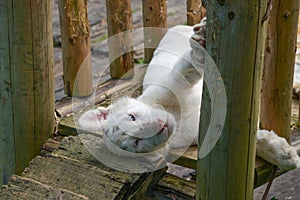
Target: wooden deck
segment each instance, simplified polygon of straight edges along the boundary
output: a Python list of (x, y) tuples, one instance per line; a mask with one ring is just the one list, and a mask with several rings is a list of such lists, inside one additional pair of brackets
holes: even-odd
[[(134, 96), (139, 95), (130, 90), (137, 88), (132, 86), (133, 82), (141, 87), (141, 82), (135, 81), (131, 82), (132, 83), (125, 82), (117, 86), (114, 91), (108, 88), (115, 85), (115, 80), (111, 80), (103, 85), (104, 86), (99, 86), (98, 91), (103, 91), (95, 95), (101, 98), (97, 101), (99, 104), (104, 106), (110, 103), (111, 97), (113, 93), (115, 98), (128, 94), (134, 93)], [(273, 166), (257, 156), (256, 162), (255, 173), (255, 188), (267, 182), (273, 169)], [(194, 146), (187, 149), (184, 154), (180, 156), (178, 160), (175, 161), (175, 164), (192, 169), (196, 169), (197, 157), (197, 148), (198, 147)], [(71, 116), (62, 118), (59, 124), (59, 128), (62, 135), (74, 135), (76, 128), (74, 124), (73, 118), (74, 117)], [(189, 182), (179, 179), (170, 175), (167, 175), (167, 181), (166, 178), (162, 179), (158, 187), (162, 190), (166, 189), (168, 184), (165, 183), (170, 181), (170, 179), (179, 181), (178, 183), (181, 185), (193, 185), (193, 191), (196, 189), (195, 182)], [(292, 145), (296, 147), (299, 154), (300, 152), (300, 131), (294, 130), (291, 135), (291, 141)], [(61, 109), (58, 105), (58, 111), (64, 114), (62, 115), (67, 115), (73, 111), (68, 110), (66, 106), (62, 106)], [(142, 77), (144, 73), (145, 68), (141, 66), (136, 72), (137, 77)], [(186, 196), (193, 197), (183, 191), (187, 188), (183, 187), (179, 190), (177, 186), (177, 190), (173, 188), (169, 191), (178, 191)], [(170, 156), (178, 156), (178, 151), (173, 151)], [(278, 171), (278, 176), (284, 173), (286, 171)], [(298, 119), (293, 115), (293, 123)], [(82, 106), (78, 106), (79, 104), (74, 107), (78, 108), (82, 108)], [(297, 111), (298, 111), (298, 108), (292, 108)], [(104, 90), (106, 93), (102, 94)], [(293, 106), (298, 105), (294, 103)], [(101, 89), (103, 87), (106, 89)]]
[[(106, 199), (172, 199), (175, 195), (177, 199), (194, 199), (196, 189), (196, 185), (195, 181), (187, 181), (166, 173), (166, 168), (153, 172), (138, 174), (129, 174), (112, 169), (104, 165), (96, 159), (88, 152), (77, 134), (77, 130), (74, 123), (73, 112), (79, 112), (88, 109), (96, 103), (98, 105), (106, 106), (114, 99), (129, 94), (134, 97), (141, 93), (141, 81), (146, 69), (146, 66), (138, 66), (135, 71), (135, 78), (131, 80), (110, 80), (97, 87), (95, 91), (95, 98), (88, 98), (74, 99), (67, 97), (56, 103), (57, 112), (63, 117), (58, 120), (59, 136), (49, 139), (44, 145), (40, 155), (35, 158), (26, 169), (21, 176), (15, 175), (11, 178), (9, 184), (5, 186), (0, 191), (0, 196), (6, 199), (97, 199), (105, 200)], [(257, 157), (255, 172), (255, 188), (268, 181), (270, 175), (273, 168), (271, 165)], [(197, 155), (197, 147), (194, 146), (189, 148), (174, 164), (189, 168), (196, 169)], [(297, 149), (300, 154), (300, 131), (294, 131), (291, 135), (291, 142)], [(178, 156), (178, 151), (173, 151), (170, 156)], [(285, 172), (279, 171), (279, 175)]]
[(154, 172), (139, 174), (130, 174), (114, 170), (107, 167), (102, 164), (92, 156), (88, 152), (78, 137), (70, 136), (61, 140), (61, 136), (50, 139), (44, 144), (41, 155), (32, 160), (28, 168), (27, 167), (21, 176), (14, 175), (11, 179), (8, 185), (4, 186), (0, 192), (1, 199), (97, 199), (101, 200), (112, 199), (132, 199), (143, 198), (149, 188), (160, 180), (165, 173), (165, 168)]

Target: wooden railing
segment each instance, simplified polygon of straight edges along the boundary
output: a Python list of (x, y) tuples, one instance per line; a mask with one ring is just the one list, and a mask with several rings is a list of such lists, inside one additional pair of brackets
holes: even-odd
[[(92, 82), (90, 60), (89, 56), (90, 48), (90, 31), (87, 16), (87, 7), (86, 2), (82, 1), (60, 0), (59, 3), (62, 39), (64, 76), (64, 83), (65, 93), (70, 96), (86, 96), (92, 93)], [(132, 30), (133, 28), (131, 2), (130, 0), (116, 1), (112, 1), (106, 0), (108, 36), (108, 42), (110, 62), (110, 74), (112, 78), (129, 78), (133, 76), (134, 59), (133, 52), (133, 39)], [(143, 14), (143, 27), (152, 27), (163, 28), (159, 30), (166, 30), (167, 26), (167, 0), (161, 0), (155, 1), (147, 0), (142, 0)], [(187, 0), (187, 24), (192, 25), (199, 22), (201, 17), (203, 17), (203, 8), (200, 0)], [(154, 36), (149, 29), (144, 29), (144, 39), (145, 47), (156, 47), (166, 31), (161, 31)], [(144, 48), (144, 62), (149, 63), (155, 48)], [(116, 58), (116, 53), (121, 55)], [(109, 39), (114, 36), (113, 40)]]

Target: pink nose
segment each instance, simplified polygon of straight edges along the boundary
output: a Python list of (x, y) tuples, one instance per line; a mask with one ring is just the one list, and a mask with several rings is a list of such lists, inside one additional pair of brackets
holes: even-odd
[(158, 123), (161, 127), (161, 128), (165, 127), (166, 124), (163, 120), (159, 119), (158, 118)]

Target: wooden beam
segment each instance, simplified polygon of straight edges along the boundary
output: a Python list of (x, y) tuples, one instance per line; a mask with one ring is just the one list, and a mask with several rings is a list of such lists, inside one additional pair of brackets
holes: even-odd
[(132, 27), (132, 23), (133, 25), (132, 19), (131, 0), (116, 1), (106, 0), (107, 18), (108, 38), (109, 36), (108, 43), (109, 50), (110, 68), (110, 74), (112, 78), (130, 78), (134, 75), (134, 71), (132, 70), (134, 66), (133, 48)]
[(148, 64), (151, 60), (156, 47), (157, 47), (160, 41), (164, 35), (166, 31), (167, 25), (167, 1), (165, 0), (159, 0), (155, 1), (149, 0), (144, 0), (142, 1), (143, 7), (143, 23), (145, 28), (144, 31), (144, 47), (145, 45), (144, 52), (145, 56), (144, 57), (144, 62)]
[[(262, 17), (266, 9), (266, 2), (257, 0), (245, 1), (236, 0), (228, 2), (222, 1), (210, 1), (206, 3), (207, 13), (207, 41), (206, 46), (208, 51), (217, 65), (220, 72), (226, 89), (227, 109), (225, 121), (221, 136), (217, 143), (209, 154), (204, 157), (199, 157), (197, 172), (197, 199), (204, 199), (208, 200), (221, 199), (253, 199), (254, 174), (255, 158), (255, 149), (258, 112), (261, 72), (261, 58), (264, 41), (265, 30), (262, 21)], [(209, 93), (205, 82), (202, 98), (199, 143), (202, 144), (206, 136), (210, 136), (211, 132), (206, 132), (209, 126), (211, 110), (215, 105), (211, 105), (211, 101)], [(204, 73), (204, 81), (207, 77)]]
[(288, 139), (289, 138), (291, 115), (292, 93), (292, 88), (295, 59), (295, 52), (297, 35), (299, 8), (299, 0), (281, 0), (277, 1), (273, 1), (272, 10), (269, 18), (266, 42), (265, 53), (263, 77), (261, 102), (260, 123), (261, 128), (275, 131), (279, 135)]
[(7, 182), (9, 177), (13, 172), (20, 173), (27, 166), (29, 162), (39, 151), (44, 141), (53, 133), (54, 123), (54, 90), (53, 65), (52, 8), (52, 1), (1, 1), (0, 6), (0, 45), (0, 142), (0, 184)]
[(63, 69), (64, 73), (63, 77), (64, 81), (64, 90), (66, 95), (71, 96), (77, 96), (81, 97), (90, 95), (92, 92), (92, 80), (90, 56), (90, 26), (88, 21), (87, 12), (87, 0), (59, 0), (58, 2), (60, 22), (60, 26), (62, 42), (62, 47)]

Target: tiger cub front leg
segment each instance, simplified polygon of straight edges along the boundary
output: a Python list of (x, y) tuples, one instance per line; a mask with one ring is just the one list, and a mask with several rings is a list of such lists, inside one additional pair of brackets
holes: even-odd
[(206, 18), (207, 17), (203, 18), (199, 24), (197, 24), (193, 27), (193, 31), (194, 33), (191, 38), (192, 39), (197, 42), (203, 47), (205, 48), (206, 46)]

